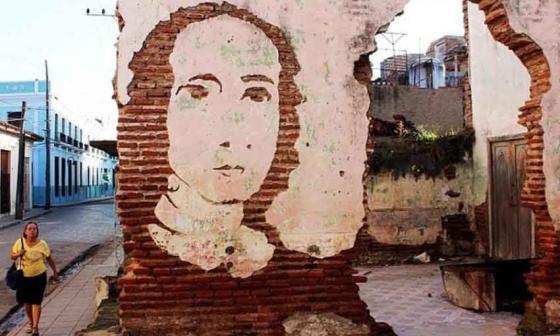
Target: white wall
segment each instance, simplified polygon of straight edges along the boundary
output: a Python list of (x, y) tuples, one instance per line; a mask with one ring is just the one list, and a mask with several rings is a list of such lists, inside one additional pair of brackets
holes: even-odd
[(518, 110), (529, 97), (530, 78), (526, 69), (514, 53), (498, 42), (492, 37), (484, 21), (484, 13), (478, 9), (477, 5), (469, 3), (468, 14), (469, 18), (470, 50), (470, 71), (472, 91), (473, 113), (473, 126), (477, 135), (473, 153), (474, 157), (474, 179), (473, 183), (474, 205), (482, 204), (485, 200), (488, 181), (488, 138), (500, 136), (520, 134), (526, 132), (526, 129), (517, 123)]
[[(0, 150), (5, 150), (10, 151), (10, 180), (11, 178), (10, 187), (10, 214), (15, 214), (16, 195), (17, 187), (18, 158), (18, 153), (19, 149), (18, 144), (18, 137), (16, 136), (0, 132)], [(32, 164), (31, 154), (32, 150), (32, 142), (26, 141), (25, 153), (25, 157), (30, 158), (30, 171)], [(29, 194), (28, 203), (24, 205), (26, 209), (31, 208), (32, 192), (32, 179), (30, 179), (28, 192)], [(29, 176), (31, 177), (31, 172), (29, 172)]]

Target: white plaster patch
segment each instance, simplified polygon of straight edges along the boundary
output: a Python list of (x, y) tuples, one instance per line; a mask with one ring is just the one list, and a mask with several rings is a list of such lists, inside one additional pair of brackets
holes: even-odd
[(263, 268), (272, 257), (274, 250), (274, 246), (268, 243), (264, 234), (240, 225), (243, 214), (242, 204), (212, 204), (204, 199), (187, 185), (178, 179), (175, 175), (170, 175), (169, 180), (171, 191), (161, 198), (155, 210), (156, 217), (170, 230), (151, 224), (148, 229), (156, 244), (171, 255), (177, 256), (182, 260), (199, 266), (205, 270), (211, 270), (223, 264), (227, 267), (232, 276), (246, 278), (254, 272)]

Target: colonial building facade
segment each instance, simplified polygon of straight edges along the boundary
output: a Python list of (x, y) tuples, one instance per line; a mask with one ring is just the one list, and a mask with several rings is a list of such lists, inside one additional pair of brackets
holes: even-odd
[[(60, 106), (56, 100), (51, 99), (50, 122), (50, 196), (51, 205), (65, 205), (102, 197), (108, 197), (114, 195), (114, 175), (117, 162), (116, 158), (96, 148), (90, 146), (89, 141), (104, 126), (100, 120), (89, 120), (85, 122)], [(27, 109), (25, 117), (25, 129), (33, 132), (45, 138), (47, 125), (46, 100), (47, 82), (36, 80), (19, 82), (0, 82), (0, 120), (7, 120), (20, 115), (22, 101), (27, 102)], [(43, 140), (34, 144), (32, 149), (33, 157), (32, 183), (33, 189), (33, 206), (45, 206), (47, 191), (46, 184), (46, 171), (47, 163), (46, 142)]]
[[(17, 176), (19, 163), (18, 159), (19, 155), (19, 130), (16, 126), (0, 121), (0, 216), (11, 215), (15, 214), (16, 202)], [(33, 142), (43, 140), (40, 136), (30, 132), (25, 132), (24, 174), (23, 179), (24, 186), (23, 193), (24, 209), (30, 209), (32, 206), (32, 187), (30, 183), (32, 172), (31, 168), (33, 163), (32, 150)]]

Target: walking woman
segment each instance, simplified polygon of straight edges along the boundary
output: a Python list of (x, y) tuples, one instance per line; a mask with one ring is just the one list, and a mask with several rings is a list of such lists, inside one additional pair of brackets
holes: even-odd
[(16, 241), (12, 248), (11, 259), (14, 260), (22, 256), (22, 266), (24, 275), (22, 283), (17, 290), (16, 294), (17, 300), (20, 304), (24, 304), (27, 317), (29, 321), (25, 331), (35, 336), (39, 335), (38, 329), (41, 312), (41, 305), (47, 282), (47, 268), (45, 262), (46, 260), (54, 274), (53, 277), (54, 282), (58, 280), (56, 266), (47, 243), (43, 240), (38, 239), (39, 233), (38, 223), (33, 222), (28, 222), (24, 227), (23, 234), (23, 238)]

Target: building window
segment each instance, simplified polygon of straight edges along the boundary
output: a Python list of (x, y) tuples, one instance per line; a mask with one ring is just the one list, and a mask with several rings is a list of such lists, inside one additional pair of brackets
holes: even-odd
[(82, 162), (80, 162), (79, 167), (80, 167), (79, 171), (80, 173), (79, 172), (80, 180), (80, 187), (83, 187), (83, 166)]
[(61, 186), (62, 196), (65, 196), (66, 194), (66, 161), (63, 157), (61, 160)]
[(58, 129), (58, 114), (55, 113), (54, 128), (54, 138), (57, 142), (59, 138)]
[(59, 170), (60, 166), (59, 165), (59, 157), (57, 156), (55, 156), (54, 161), (54, 180), (55, 188), (54, 193), (55, 197), (59, 197), (60, 193), (60, 189)]
[(73, 162), (74, 176), (74, 191), (77, 195), (78, 191), (78, 175), (77, 162), (75, 161)]
[(72, 123), (70, 122), (68, 122), (68, 136), (71, 137), (72, 137)]
[(87, 185), (89, 188), (90, 184), (90, 167), (87, 167)]
[(72, 161), (70, 160), (67, 161), (68, 165), (68, 195), (71, 196), (72, 194), (73, 187), (72, 172)]

